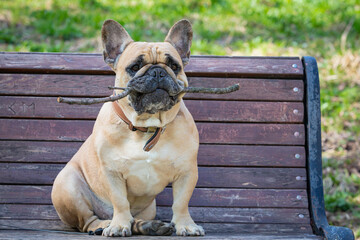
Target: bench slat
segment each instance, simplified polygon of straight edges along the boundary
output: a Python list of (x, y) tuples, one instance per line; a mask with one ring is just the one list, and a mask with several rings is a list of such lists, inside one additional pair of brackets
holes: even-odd
[[(303, 68), (300, 59), (295, 58), (267, 57), (223, 57), (201, 56), (192, 56), (189, 63), (185, 68), (186, 74), (190, 76), (221, 76), (244, 77), (260, 77), (264, 76), (272, 78), (277, 77), (288, 78), (292, 77), (297, 78), (302, 78), (303, 74)], [(292, 66), (296, 64), (296, 69)]]
[[(186, 74), (190, 76), (221, 76), (254, 77), (265, 76), (269, 77), (294, 78), (302, 78), (303, 74), (303, 68), (300, 58), (272, 57), (227, 57), (205, 56), (192, 56), (189, 63), (185, 68)], [(40, 53), (0, 53), (0, 72), (25, 72), (48, 73), (108, 74), (114, 74), (112, 70), (104, 63), (103, 58), (101, 54), (70, 54), (60, 53), (56, 54)], [(297, 68), (293, 68), (293, 64), (297, 64)]]
[[(308, 223), (310, 222), (308, 209), (298, 208), (225, 208), (203, 207), (188, 207), (193, 220), (199, 223), (205, 222), (216, 223), (275, 223)], [(24, 205), (18, 204), (2, 204), (0, 207), (0, 219), (32, 219), (55, 220), (59, 219), (57, 213), (52, 205), (36, 205), (28, 204)], [(171, 207), (157, 207), (157, 214), (162, 221), (171, 221), (172, 215)]]
[[(208, 237), (208, 233), (220, 233), (243, 234), (263, 233), (272, 234), (280, 234), (280, 236), (284, 234), (299, 233), (306, 233), (311, 234), (312, 232), (310, 225), (304, 224), (252, 224), (230, 223), (224, 223), (220, 224), (216, 223), (203, 223), (201, 224), (206, 231)], [(0, 219), (0, 230), (5, 229), (13, 229), (10, 227), (2, 226), (4, 225), (22, 227), (28, 228), (39, 229), (59, 230), (74, 231), (73, 229), (63, 223), (59, 220), (20, 220)], [(204, 237), (201, 239), (205, 239)]]
[[(304, 208), (308, 207), (306, 190), (284, 189), (281, 190), (277, 189), (224, 189), (202, 188), (196, 188), (190, 201), (189, 206), (222, 207), (270, 207), (275, 208), (279, 207), (296, 208)], [(39, 186), (5, 185), (0, 185), (0, 204), (52, 204), (51, 199), (51, 186)], [(167, 187), (164, 191), (157, 196), (157, 206), (172, 206), (172, 189)]]
[[(237, 168), (233, 167), (229, 168), (223, 167), (199, 167), (199, 179), (196, 187), (210, 187), (239, 188), (257, 188), (286, 189), (302, 189), (306, 188), (306, 170), (302, 168)], [(64, 164), (32, 164), (10, 163), (0, 163), (0, 169), (1, 173), (0, 180), (0, 184), (41, 184), (46, 185), (52, 184), (59, 171), (64, 167)]]
[[(212, 145), (200, 145), (198, 157), (198, 165), (209, 166), (213, 165), (220, 166), (255, 166), (278, 167), (305, 167), (305, 148), (294, 146), (262, 146)], [(70, 142), (18, 141), (0, 141), (0, 162), (46, 163), (64, 163), (68, 162), (81, 146), (82, 142)]]
[[(195, 100), (185, 100), (185, 104), (196, 121), (236, 122), (278, 122), (299, 123), (303, 122), (304, 110), (303, 103), (297, 102), (252, 102), (230, 101), (217, 101)], [(94, 106), (88, 105), (75, 105), (59, 104), (55, 97), (28, 97), (6, 96), (0, 96), (0, 117), (23, 118), (49, 118), (72, 119), (96, 119), (102, 104), (98, 104)]]
[[(81, 96), (100, 97), (109, 96), (112, 92), (106, 88), (110, 85), (114, 85), (115, 76), (97, 75), (75, 75), (53, 74), (0, 74), (0, 82), (2, 87), (0, 90), (0, 95), (24, 95), (47, 96)], [(302, 80), (260, 79), (221, 78), (201, 77), (188, 77), (190, 86), (197, 87), (226, 87), (238, 83), (240, 84), (240, 89), (233, 93), (220, 95), (208, 94), (186, 94), (184, 99), (214, 99), (251, 100), (284, 101), (303, 101), (303, 95), (304, 85)], [(298, 91), (293, 91), (294, 88), (298, 88)]]
[[(220, 143), (233, 144), (249, 144), (304, 145), (305, 141), (304, 129), (304, 125), (300, 124), (253, 124), (241, 123), (237, 124), (233, 123), (203, 123), (201, 122), (196, 124), (199, 131), (201, 143), (212, 143), (216, 144)], [(0, 139), (8, 140), (43, 140), (66, 141), (84, 141), (90, 134), (93, 127), (94, 121), (86, 120), (48, 120), (0, 119)]]
[(235, 92), (227, 94), (186, 94), (184, 98), (191, 99), (211, 99), (216, 100), (220, 99), (227, 100), (243, 100), (250, 101), (259, 100), (274, 101), (302, 101), (304, 96), (304, 84), (303, 80), (295, 80), (291, 79), (287, 80), (273, 79), (252, 79), (230, 78), (213, 78), (209, 77), (205, 78), (195, 77), (189, 78), (189, 85), (195, 87), (227, 87), (236, 84), (240, 84), (240, 89)]

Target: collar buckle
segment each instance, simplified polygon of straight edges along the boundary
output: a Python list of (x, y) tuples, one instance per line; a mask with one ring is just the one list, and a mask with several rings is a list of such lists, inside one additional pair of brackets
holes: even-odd
[(147, 127), (147, 133), (154, 133), (156, 131), (157, 127)]

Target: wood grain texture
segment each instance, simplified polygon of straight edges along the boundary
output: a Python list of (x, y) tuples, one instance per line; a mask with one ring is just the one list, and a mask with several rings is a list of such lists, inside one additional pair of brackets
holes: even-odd
[[(278, 189), (302, 189), (306, 188), (306, 170), (302, 168), (245, 168), (203, 167), (199, 167), (199, 179), (197, 185), (199, 187), (251, 188), (259, 189), (263, 188)], [(0, 163), (0, 184), (52, 184), (59, 171), (65, 166), (62, 164), (32, 164), (10, 163)]]
[[(235, 84), (239, 84), (240, 88), (238, 91), (231, 93), (222, 95), (206, 94), (186, 94), (184, 98), (191, 99), (208, 99), (239, 100), (248, 100), (259, 101), (263, 100), (270, 101), (302, 101), (304, 93), (304, 84), (302, 80), (291, 80), (269, 79), (252, 79), (230, 78), (213, 78), (209, 77), (197, 78), (194, 77), (189, 79), (190, 86), (200, 87), (201, 86), (217, 87), (228, 86)], [(297, 87), (297, 91), (293, 90)]]
[[(304, 208), (308, 207), (307, 202), (307, 195), (306, 190), (288, 189), (284, 190), (272, 189), (223, 189), (201, 188), (196, 188), (190, 201), (189, 206), (220, 207), (249, 207), (294, 208)], [(0, 204), (52, 204), (51, 199), (51, 186), (5, 185), (0, 185)], [(164, 191), (157, 196), (157, 206), (171, 206), (173, 201), (172, 198), (172, 189), (167, 187)]]
[[(305, 148), (294, 146), (259, 146), (225, 145), (200, 145), (198, 157), (198, 165), (207, 166), (256, 166), (279, 167), (305, 167)], [(68, 162), (81, 146), (82, 142), (64, 142), (24, 141), (0, 141), (0, 162), (45, 163), (64, 163)]]
[[(231, 57), (193, 56), (190, 60), (189, 64), (185, 69), (187, 75), (194, 76), (220, 76), (247, 77), (251, 76), (256, 77), (278, 77), (287, 78), (292, 77), (297, 78), (301, 78), (303, 74), (303, 69), (301, 61), (295, 58), (281, 58), (277, 57), (273, 58), (259, 57)], [(297, 64), (297, 68), (293, 68), (293, 64)]]
[(196, 121), (205, 121), (228, 122), (257, 122), (276, 123), (274, 122), (283, 123), (299, 123), (303, 122), (304, 114), (303, 115), (304, 109), (303, 103), (297, 102), (262, 102), (220, 101), (188, 100), (184, 102)]
[(298, 145), (304, 145), (305, 141), (305, 130), (303, 124), (247, 124), (205, 123), (196, 123), (199, 133), (201, 143), (239, 144), (255, 144)]
[[(308, 209), (292, 208), (287, 209), (285, 208), (224, 208), (202, 207), (189, 207), (189, 211), (194, 221), (200, 223), (204, 222), (215, 223), (269, 223), (273, 224), (278, 223), (295, 223), (306, 224), (310, 222)], [(0, 219), (39, 220), (37, 219), (48, 220), (55, 220), (59, 219), (57, 213), (52, 205), (36, 205), (28, 204), (24, 205), (18, 204), (2, 204), (0, 207)], [(171, 207), (157, 207), (157, 214), (161, 220), (167, 222), (171, 221), (172, 215)]]
[(198, 157), (198, 164), (201, 165), (234, 166), (256, 166), (279, 167), (305, 167), (306, 156), (304, 147), (288, 146), (251, 146), (219, 145), (200, 145)]
[[(191, 113), (195, 121), (237, 122), (278, 122), (299, 123), (303, 122), (304, 110), (303, 103), (297, 102), (265, 102), (221, 101), (191, 100), (185, 100), (185, 104)], [(23, 118), (48, 118), (71, 119), (82, 119), (95, 120), (102, 105), (103, 104), (89, 105), (75, 105), (59, 104), (56, 97), (28, 97), (6, 96), (0, 96), (0, 117)]]
[(91, 133), (95, 121), (80, 121), (72, 120), (68, 121), (60, 120), (31, 120), (9, 119), (0, 119), (0, 139), (23, 140), (45, 140), (68, 141), (84, 141)]
[[(199, 132), (201, 143), (216, 144), (251, 144), (282, 145), (304, 145), (305, 141), (305, 133), (304, 125), (300, 124), (249, 124), (241, 123), (237, 124), (233, 123), (204, 123), (200, 122), (196, 124)], [(13, 140), (43, 140), (66, 141), (84, 141), (90, 134), (93, 127), (94, 121), (86, 120), (41, 120), (5, 119), (0, 119), (0, 139)]]
[[(102, 97), (109, 96), (113, 92), (108, 90), (108, 85), (114, 85), (115, 76), (103, 75), (78, 75), (56, 74), (5, 74), (0, 74), (0, 82), (2, 87), (0, 90), (0, 95), (21, 95), (44, 96), (63, 96)], [(225, 87), (236, 84), (240, 84), (240, 89), (233, 93), (221, 95), (207, 94), (186, 94), (184, 99), (208, 99), (255, 100), (259, 101), (263, 100), (270, 101), (303, 101), (303, 96), (304, 84), (302, 80), (260, 79), (223, 78), (201, 77), (189, 77), (188, 80), (191, 87)], [(294, 92), (295, 87), (299, 90)]]
[(114, 85), (115, 76), (109, 75), (78, 75), (56, 74), (18, 74), (12, 73), (10, 74), (0, 74), (0, 82), (2, 86), (0, 90), (0, 94), (5, 95), (23, 95), (46, 96), (85, 96), (102, 97), (111, 95), (112, 91), (107, 88), (110, 85)]
[[(218, 233), (211, 233), (201, 237), (191, 237), (191, 239), (203, 239), (201, 240), (211, 239), (234, 240), (234, 239), (241, 240), (294, 240), (298, 240), (300, 239), (305, 240), (324, 239), (309, 233), (294, 233), (270, 234), (258, 232), (257, 233), (245, 234), (222, 233), (216, 232)], [(100, 236), (90, 236), (85, 233), (84, 234), (72, 233), (68, 234), (58, 233), (48, 233), (33, 231), (24, 231), (20, 230), (16, 231), (10, 230), (5, 230), (0, 233), (0, 237), (2, 240), (25, 239), (29, 240), (48, 239), (71, 240), (96, 239)], [(138, 236), (132, 236), (131, 239), (154, 239), (170, 240), (174, 239), (175, 235), (171, 236)], [(189, 237), (180, 237), (176, 236), (176, 239), (180, 239), (182, 240), (189, 239)]]
[(207, 167), (199, 167), (199, 178), (197, 186), (200, 187), (221, 187), (252, 188), (291, 188), (306, 188), (306, 170), (299, 168), (231, 168), (215, 167), (211, 168)]
[(69, 161), (72, 157), (78, 150), (82, 144), (82, 142), (59, 142), (29, 141), (0, 141), (0, 162), (7, 162), (30, 163), (38, 162), (43, 163), (65, 163)]
[[(220, 224), (216, 223), (202, 223), (202, 225), (206, 231), (207, 235), (214, 233), (244, 234), (255, 234), (253, 233), (261, 234), (277, 234), (277, 236), (281, 236), (285, 234), (292, 234), (299, 233), (306, 234), (311, 234), (312, 232), (311, 226), (307, 224), (252, 224), (230, 223), (224, 223)], [(69, 231), (76, 231), (63, 223), (59, 220), (22, 220), (0, 219), (0, 230), (8, 230), (13, 228), (8, 226), (22, 227), (36, 229), (62, 230)], [(132, 239), (135, 237), (133, 235)]]
[[(258, 77), (265, 76), (269, 77), (296, 78), (302, 78), (303, 74), (303, 70), (302, 63), (299, 58), (273, 57), (227, 57), (205, 56), (192, 56), (189, 63), (185, 69), (186, 74), (190, 76), (219, 76)], [(39, 53), (0, 53), (0, 72), (20, 72), (53, 73), (106, 74), (113, 74), (112, 70), (104, 63), (102, 55), (98, 54), (71, 54), (59, 53), (55, 54)], [(296, 68), (292, 67), (294, 63), (298, 66)]]

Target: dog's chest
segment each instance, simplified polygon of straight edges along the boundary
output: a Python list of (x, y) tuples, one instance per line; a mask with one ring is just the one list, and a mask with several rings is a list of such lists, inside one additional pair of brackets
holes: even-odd
[(161, 192), (168, 183), (172, 181), (174, 172), (171, 159), (167, 159), (157, 155), (156, 154), (146, 153), (142, 158), (132, 159), (130, 164), (128, 161), (126, 172), (125, 170), (123, 176), (126, 179), (128, 191), (131, 195), (138, 196), (152, 196), (156, 195)]

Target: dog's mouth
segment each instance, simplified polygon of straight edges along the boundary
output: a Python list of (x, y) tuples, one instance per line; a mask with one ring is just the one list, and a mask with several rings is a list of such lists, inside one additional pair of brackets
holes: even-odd
[(138, 114), (147, 113), (153, 114), (160, 111), (166, 111), (172, 108), (175, 104), (179, 102), (179, 97), (178, 99), (179, 94), (177, 95), (171, 96), (168, 91), (165, 90), (160, 88), (156, 88), (154, 91), (147, 93), (142, 93), (134, 91), (129, 95), (129, 99), (131, 104), (134, 109)]
[(135, 91), (132, 91), (129, 95), (130, 104), (139, 115), (143, 113), (148, 113), (153, 114), (160, 111), (166, 111), (172, 108), (175, 104), (179, 102), (179, 97), (180, 93), (175, 95), (170, 93), (166, 90), (161, 88), (156, 88), (154, 91), (150, 92), (143, 93)]

